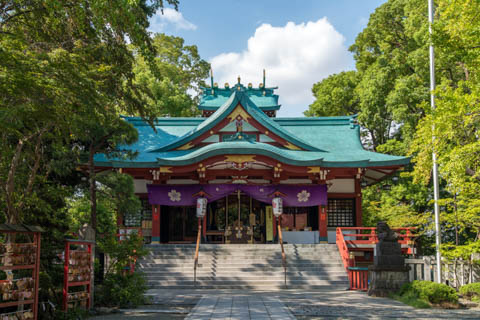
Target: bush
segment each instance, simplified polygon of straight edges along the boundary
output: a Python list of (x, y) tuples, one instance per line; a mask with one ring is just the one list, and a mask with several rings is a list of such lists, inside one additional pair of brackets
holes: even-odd
[(455, 290), (447, 285), (433, 282), (429, 281), (422, 281), (416, 280), (411, 283), (406, 284), (401, 288), (400, 293), (401, 296), (407, 296), (405, 295), (413, 296), (432, 304), (440, 304), (447, 303), (458, 304), (458, 295)]
[(136, 307), (146, 303), (146, 299), (144, 295), (147, 289), (146, 282), (143, 275), (140, 273), (126, 274), (119, 274), (113, 273), (107, 275), (102, 285), (96, 285), (95, 300), (96, 305), (112, 307), (114, 306), (123, 307)]
[(102, 284), (95, 287), (95, 306), (121, 307), (136, 307), (146, 302), (144, 295), (147, 289), (146, 282), (143, 274), (136, 272), (132, 275), (127, 271), (136, 259), (143, 257), (148, 252), (143, 246), (143, 239), (134, 235), (130, 235), (129, 238), (119, 242), (115, 237), (105, 237), (99, 244), (100, 249), (109, 256), (110, 262), (107, 268), (104, 280)]
[(473, 283), (462, 286), (459, 290), (460, 293), (468, 299), (475, 301), (480, 301), (480, 282), (476, 282), (478, 283)]

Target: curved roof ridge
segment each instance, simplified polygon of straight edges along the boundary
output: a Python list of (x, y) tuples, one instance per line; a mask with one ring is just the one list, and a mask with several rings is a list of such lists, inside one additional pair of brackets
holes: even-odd
[(156, 160), (156, 164), (161, 166), (170, 165), (178, 166), (181, 165), (187, 165), (198, 162), (213, 156), (222, 155), (244, 154), (253, 155), (261, 155), (273, 158), (285, 163), (298, 166), (316, 166), (339, 167), (367, 167), (379, 165), (404, 165), (409, 163), (409, 158), (404, 157), (381, 154), (364, 150), (355, 157), (357, 159), (348, 160), (336, 154), (327, 153), (316, 151), (306, 151), (282, 149), (273, 145), (258, 142), (236, 141), (230, 142), (223, 142), (207, 145), (200, 148), (185, 150), (167, 151), (157, 155)]
[(186, 144), (190, 141), (211, 129), (230, 114), (239, 103), (242, 105), (246, 112), (252, 115), (252, 117), (258, 121), (274, 134), (297, 146), (310, 151), (324, 151), (302, 140), (286, 130), (276, 123), (251, 101), (246, 93), (241, 90), (237, 90), (232, 93), (229, 99), (208, 118), (207, 118), (196, 127), (177, 139), (162, 147), (158, 148), (147, 149), (146, 152), (155, 152), (168, 151), (182, 146)]

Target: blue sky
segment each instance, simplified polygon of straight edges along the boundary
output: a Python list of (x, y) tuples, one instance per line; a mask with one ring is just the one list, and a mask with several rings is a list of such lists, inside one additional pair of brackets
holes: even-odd
[(282, 108), (277, 116), (301, 116), (314, 99), (311, 93), (312, 85), (331, 74), (354, 68), (354, 61), (347, 48), (354, 42), (356, 35), (366, 26), (370, 14), (386, 0), (299, 0), (295, 1), (277, 0), (205, 0), (181, 0), (178, 13), (166, 8), (164, 16), (159, 12), (151, 20), (150, 31), (163, 33), (184, 37), (186, 44), (197, 44), (201, 57), (212, 63), (215, 80), (221, 87), (226, 82), (235, 83), (238, 75), (242, 78), (242, 83), (252, 82), (255, 87), (262, 81), (262, 69), (266, 68), (267, 78), (267, 86), (278, 86)]

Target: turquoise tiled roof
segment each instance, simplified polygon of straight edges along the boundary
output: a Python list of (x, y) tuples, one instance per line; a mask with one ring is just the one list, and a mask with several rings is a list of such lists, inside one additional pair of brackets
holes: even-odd
[(94, 156), (96, 166), (119, 167), (129, 167), (148, 168), (162, 166), (178, 166), (192, 164), (213, 156), (231, 154), (255, 154), (268, 156), (288, 164), (302, 166), (343, 167), (377, 167), (409, 164), (409, 158), (389, 155), (364, 150), (361, 143), (359, 126), (355, 122), (355, 116), (343, 117), (297, 118), (267, 118), (272, 121), (272, 126), (278, 127), (290, 135), (295, 137), (296, 141), (307, 141), (314, 149), (306, 151), (299, 151), (284, 149), (265, 143), (240, 141), (220, 142), (188, 150), (170, 150), (171, 144), (208, 126), (215, 119), (205, 118), (159, 118), (155, 123), (156, 133), (145, 121), (135, 117), (126, 117), (125, 120), (132, 124), (139, 132), (139, 139), (137, 143), (123, 148), (138, 151), (138, 156), (134, 160), (109, 159), (102, 154)]
[(244, 87), (239, 90), (234, 90), (228, 100), (208, 118), (190, 131), (184, 135), (159, 148), (153, 146), (146, 151), (153, 152), (172, 150), (186, 144), (196, 138), (207, 132), (229, 115), (239, 103), (242, 105), (246, 112), (259, 122), (272, 133), (290, 142), (296, 146), (300, 147), (306, 150), (315, 151), (319, 151), (318, 148), (310, 144), (286, 130), (279, 125), (271, 118), (265, 115), (265, 113), (257, 107), (249, 97)]
[(279, 96), (273, 93), (276, 87), (270, 88), (247, 88), (240, 84), (237, 84), (231, 88), (230, 88), (206, 87), (202, 88), (203, 93), (198, 108), (201, 110), (214, 111), (221, 107), (229, 99), (233, 92), (238, 91), (238, 87), (241, 87), (241, 90), (245, 92), (254, 104), (263, 111), (272, 111), (277, 110), (281, 107), (278, 103)]

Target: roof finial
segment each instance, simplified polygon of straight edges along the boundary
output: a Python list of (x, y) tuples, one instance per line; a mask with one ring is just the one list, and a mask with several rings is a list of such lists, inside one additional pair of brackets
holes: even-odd
[(264, 68), (263, 70), (263, 88), (265, 88), (266, 82), (266, 73)]
[(215, 92), (214, 89), (214, 85), (213, 72), (213, 68), (210, 69), (211, 85), (211, 92), (213, 96)]
[(241, 80), (240, 76), (238, 76), (237, 81), (238, 79), (238, 84), (240, 84)]

